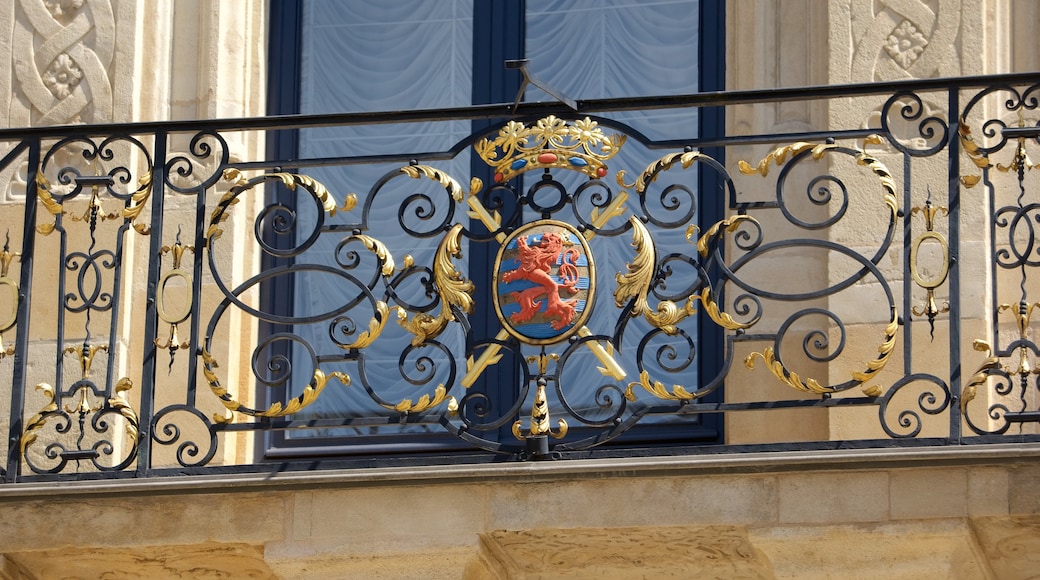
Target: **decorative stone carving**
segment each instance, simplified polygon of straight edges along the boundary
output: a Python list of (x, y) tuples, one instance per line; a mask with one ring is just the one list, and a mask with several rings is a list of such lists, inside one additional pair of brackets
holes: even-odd
[[(961, 37), (963, 2), (937, 2), (925, 0), (879, 0), (875, 2), (852, 2), (849, 7), (851, 19), (847, 20), (853, 43), (848, 80), (839, 75), (832, 75), (831, 82), (863, 82), (944, 76), (956, 76), (970, 72), (963, 69), (961, 50), (949, 50), (964, 43)], [(836, 72), (842, 69), (842, 63), (834, 62)]]
[(83, 76), (83, 72), (67, 53), (62, 53), (54, 60), (43, 75), (43, 81), (46, 87), (59, 99), (64, 99), (68, 97), (73, 89), (78, 85)]
[(32, 571), (36, 578), (229, 578), (272, 579), (276, 577), (264, 560), (262, 547), (243, 544), (213, 544), (186, 546), (135, 546), (131, 548), (67, 549), (12, 553), (5, 556), (17, 571)]
[[(11, 0), (0, 4), (0, 126), (9, 127), (130, 121), (133, 90), (132, 60), (135, 48), (135, 3), (123, 0)], [(19, 168), (25, 165), (17, 161), (0, 170), (0, 201), (20, 201), (25, 192), (24, 175)], [(10, 150), (11, 143), (0, 143), (0, 157)]]
[(732, 526), (676, 527), (545, 529), (517, 531), (496, 531), (481, 535), (481, 557), (491, 577), (516, 579), (569, 578), (677, 578), (710, 577), (750, 579), (774, 578), (770, 563), (750, 542), (743, 528)]
[(981, 548), (984, 553), (995, 576), (1002, 579), (1020, 579), (1035, 578), (1040, 567), (1040, 516), (1020, 516), (1019, 517), (1001, 518), (994, 517), (973, 519), (971, 523)]
[(901, 24), (895, 28), (889, 36), (884, 47), (886, 52), (904, 69), (909, 69), (928, 45), (928, 40), (913, 23), (904, 19)]
[(33, 124), (59, 124), (81, 120), (85, 122), (104, 122), (112, 120), (113, 104), (113, 88), (110, 76), (115, 50), (115, 18), (111, 0), (94, 0), (89, 3), (61, 0), (45, 3), (41, 0), (19, 0), (15, 14), (14, 43), (20, 49), (13, 55), (16, 83), (14, 87), (29, 106), (29, 121)]
[(76, 14), (83, 6), (85, 0), (45, 0), (46, 7), (55, 19), (61, 22), (66, 22), (74, 18)]

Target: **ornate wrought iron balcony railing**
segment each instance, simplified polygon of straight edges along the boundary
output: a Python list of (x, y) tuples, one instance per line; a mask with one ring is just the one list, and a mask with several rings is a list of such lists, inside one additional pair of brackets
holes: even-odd
[[(0, 371), (8, 437), (2, 482), (390, 464), (562, 458), (614, 453), (689, 453), (856, 446), (963, 445), (1040, 440), (1036, 330), (1033, 323), (1040, 252), (1035, 149), (1040, 143), (1040, 75), (1026, 75), (576, 102), (576, 110), (550, 102), (460, 109), (0, 130), (6, 237), (0, 257)], [(261, 151), (289, 151), (302, 133), (328, 146), (323, 156), (265, 155)], [(729, 131), (696, 131), (699, 110), (719, 115)], [(777, 111), (801, 110), (798, 123), (776, 124)]]

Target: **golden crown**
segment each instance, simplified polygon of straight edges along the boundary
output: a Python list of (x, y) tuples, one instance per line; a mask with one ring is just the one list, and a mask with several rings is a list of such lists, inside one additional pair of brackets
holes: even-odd
[(626, 140), (625, 136), (617, 134), (605, 135), (597, 122), (587, 117), (571, 124), (554, 116), (547, 116), (529, 127), (522, 123), (511, 121), (504, 126), (494, 140), (484, 139), (475, 145), (475, 150), (484, 161), (495, 169), (494, 181), (498, 184), (530, 170), (555, 167), (580, 171), (594, 178), (606, 177), (607, 171), (605, 161), (616, 155)]

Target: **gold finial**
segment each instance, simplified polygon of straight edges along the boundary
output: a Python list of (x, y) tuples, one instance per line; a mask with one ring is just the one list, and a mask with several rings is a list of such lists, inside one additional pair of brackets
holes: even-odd
[(525, 440), (529, 438), (538, 437), (547, 435), (557, 439), (563, 438), (569, 429), (565, 420), (561, 419), (557, 421), (558, 431), (554, 433), (550, 427), (550, 417), (545, 389), (546, 381), (543, 377), (537, 380), (537, 388), (529, 424), (529, 430), (526, 436), (521, 432), (522, 421), (517, 421), (513, 424), (512, 433), (519, 440)]

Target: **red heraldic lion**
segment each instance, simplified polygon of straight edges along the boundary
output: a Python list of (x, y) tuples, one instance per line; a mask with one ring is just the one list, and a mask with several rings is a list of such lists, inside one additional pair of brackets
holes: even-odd
[[(511, 320), (516, 323), (522, 323), (531, 320), (539, 311), (543, 304), (538, 298), (545, 294), (547, 301), (545, 315), (555, 330), (561, 330), (574, 320), (576, 299), (562, 299), (558, 292), (564, 288), (570, 295), (578, 292), (576, 285), (579, 278), (577, 263), (580, 253), (576, 248), (563, 249), (563, 240), (558, 234), (547, 232), (542, 235), (539, 245), (528, 246), (526, 236), (517, 237), (520, 266), (516, 269), (502, 274), (502, 281), (507, 283), (519, 280), (525, 280), (535, 283), (536, 287), (509, 294), (521, 307), (520, 311), (511, 315)], [(558, 271), (563, 283), (558, 283), (552, 275), (552, 269), (558, 260), (562, 261)]]

